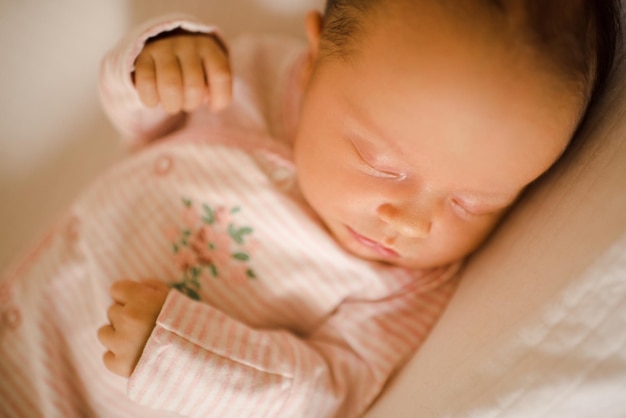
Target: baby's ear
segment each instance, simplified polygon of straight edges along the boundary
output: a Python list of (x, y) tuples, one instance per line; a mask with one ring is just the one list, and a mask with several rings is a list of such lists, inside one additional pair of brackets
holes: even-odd
[(312, 10), (307, 13), (305, 20), (305, 25), (306, 35), (308, 42), (309, 49), (308, 53), (309, 65), (313, 65), (317, 59), (318, 55), (321, 35), (323, 24), (323, 18), (320, 12), (316, 10)]

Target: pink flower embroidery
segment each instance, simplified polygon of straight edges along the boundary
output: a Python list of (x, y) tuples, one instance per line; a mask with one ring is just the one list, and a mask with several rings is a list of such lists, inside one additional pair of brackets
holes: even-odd
[(207, 204), (200, 204), (200, 212), (195, 208), (193, 202), (188, 199), (183, 199), (184, 207), (181, 212), (182, 226), (166, 228), (162, 229), (173, 247), (175, 264), (183, 274), (181, 281), (171, 284), (171, 286), (191, 297), (198, 300), (203, 292), (200, 279), (204, 280), (220, 278), (230, 283), (239, 285), (247, 283), (251, 279), (255, 279), (256, 275), (250, 265), (250, 254), (254, 252), (260, 244), (251, 236), (253, 229), (248, 226), (238, 226), (233, 218), (239, 211), (238, 207), (230, 209), (222, 206), (214, 209)]
[(204, 234), (196, 233), (190, 238), (189, 246), (196, 254), (200, 263), (205, 264), (211, 264), (213, 259), (213, 255), (208, 242), (205, 238)]
[(225, 226), (231, 223), (232, 221), (232, 217), (230, 211), (226, 208), (222, 206), (221, 206), (217, 208), (216, 213), (216, 220), (221, 224)]
[(185, 272), (197, 263), (198, 259), (196, 253), (187, 247), (184, 247), (179, 249), (175, 256), (175, 261), (178, 268), (183, 272)]

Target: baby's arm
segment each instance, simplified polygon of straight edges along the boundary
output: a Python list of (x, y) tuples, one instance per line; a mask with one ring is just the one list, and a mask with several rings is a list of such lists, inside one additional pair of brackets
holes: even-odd
[(132, 147), (167, 134), (181, 126), (185, 119), (186, 113), (194, 110), (205, 103), (209, 103), (214, 111), (226, 106), (230, 102), (231, 82), (228, 53), (215, 27), (206, 26), (187, 18), (174, 17), (165, 20), (149, 22), (132, 32), (104, 57), (100, 77), (100, 94), (104, 109), (116, 127), (129, 141)]
[(272, 416), (305, 418), (356, 417), (363, 413), (379, 392), (390, 375), (423, 340), (443, 309), (452, 291), (450, 284), (424, 295), (417, 287), (409, 287), (380, 300), (347, 300), (310, 335), (298, 336), (286, 330), (272, 329), (255, 329), (235, 320), (209, 305), (191, 300), (177, 291), (170, 291), (146, 346), (129, 381), (128, 392), (131, 399), (154, 408), (170, 410), (185, 416)]

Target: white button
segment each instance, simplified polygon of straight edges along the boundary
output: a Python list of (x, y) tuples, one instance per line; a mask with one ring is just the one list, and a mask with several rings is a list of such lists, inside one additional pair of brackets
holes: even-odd
[(154, 172), (158, 175), (164, 175), (168, 173), (171, 169), (173, 165), (173, 161), (171, 157), (167, 155), (161, 155), (156, 161), (154, 167)]
[(272, 180), (276, 183), (281, 184), (285, 183), (292, 180), (292, 173), (289, 169), (281, 167), (274, 170), (271, 175)]

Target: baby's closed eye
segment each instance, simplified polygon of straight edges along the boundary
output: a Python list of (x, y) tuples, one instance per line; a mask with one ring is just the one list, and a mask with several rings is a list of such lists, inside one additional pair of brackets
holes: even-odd
[(452, 197), (450, 200), (450, 205), (455, 213), (462, 218), (472, 220), (484, 216), (498, 214), (505, 210), (511, 203), (496, 204), (484, 202), (470, 202), (458, 197)]
[(383, 165), (375, 160), (376, 154), (367, 150), (365, 146), (357, 146), (354, 141), (351, 140), (350, 142), (361, 164), (369, 174), (376, 177), (397, 180), (402, 180), (407, 176), (399, 170), (387, 165)]

